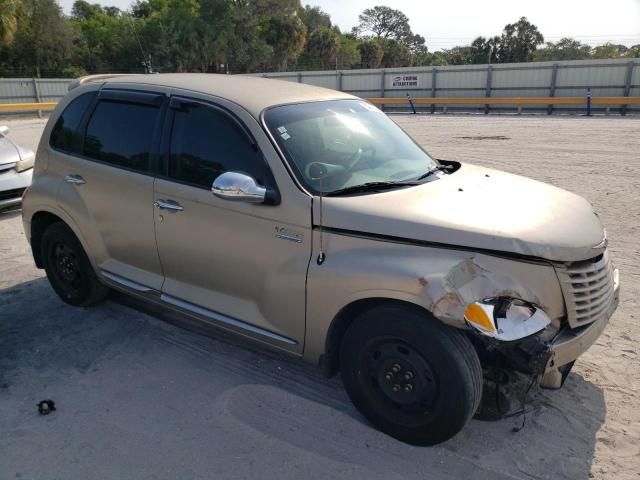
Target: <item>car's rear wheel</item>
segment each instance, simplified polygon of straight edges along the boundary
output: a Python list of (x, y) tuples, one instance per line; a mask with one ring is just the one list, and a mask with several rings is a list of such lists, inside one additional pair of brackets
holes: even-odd
[(460, 431), (478, 408), (482, 392), (482, 371), (478, 357), (471, 343), (463, 333), (441, 323), (426, 312), (408, 307), (390, 305), (376, 308), (361, 315), (350, 325), (343, 339), (340, 352), (340, 368), (345, 387), (356, 408), (380, 430), (402, 441), (417, 445), (433, 445), (447, 440)]
[(109, 289), (98, 280), (86, 254), (75, 234), (63, 223), (59, 222), (51, 225), (44, 232), (41, 245), (43, 262), (46, 274), (54, 290), (64, 302), (74, 306), (89, 306), (104, 300)]

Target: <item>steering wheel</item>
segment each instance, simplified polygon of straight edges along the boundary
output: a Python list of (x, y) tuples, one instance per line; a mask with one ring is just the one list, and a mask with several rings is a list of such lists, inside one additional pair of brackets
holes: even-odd
[(349, 157), (348, 162), (347, 170), (349, 171), (355, 168), (362, 158), (365, 151), (371, 151), (373, 156), (375, 156), (376, 150), (373, 146), (366, 146), (364, 147), (359, 147), (355, 153)]

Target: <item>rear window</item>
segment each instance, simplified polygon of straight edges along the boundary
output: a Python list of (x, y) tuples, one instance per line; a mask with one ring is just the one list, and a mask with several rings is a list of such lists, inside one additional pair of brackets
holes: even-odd
[(79, 96), (70, 103), (56, 122), (52, 131), (50, 138), (50, 144), (53, 148), (67, 152), (78, 152), (81, 143), (78, 134), (78, 128), (85, 112), (96, 96), (96, 92), (89, 92)]
[(99, 101), (88, 123), (84, 143), (83, 156), (117, 166), (139, 171), (149, 171), (150, 155), (154, 130), (159, 109), (152, 105), (128, 103), (112, 101)]

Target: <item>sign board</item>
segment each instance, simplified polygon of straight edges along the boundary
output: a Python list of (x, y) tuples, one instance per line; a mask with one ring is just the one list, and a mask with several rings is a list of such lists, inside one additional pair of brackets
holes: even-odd
[(392, 86), (397, 88), (400, 87), (418, 87), (418, 75), (398, 75), (393, 77)]

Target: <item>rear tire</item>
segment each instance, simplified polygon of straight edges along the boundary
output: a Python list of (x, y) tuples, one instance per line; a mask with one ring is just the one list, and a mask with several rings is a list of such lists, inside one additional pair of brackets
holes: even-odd
[(424, 446), (444, 442), (459, 432), (477, 410), (482, 394), (482, 369), (477, 355), (469, 339), (461, 332), (443, 324), (426, 312), (408, 307), (390, 305), (376, 308), (362, 314), (353, 321), (344, 336), (340, 352), (341, 374), (347, 393), (358, 410), (381, 431), (406, 443)]
[(41, 249), (41, 256), (46, 274), (54, 290), (64, 302), (74, 306), (91, 306), (105, 299), (108, 293), (108, 288), (99, 281), (81, 244), (71, 229), (61, 221), (48, 226), (42, 236)]

